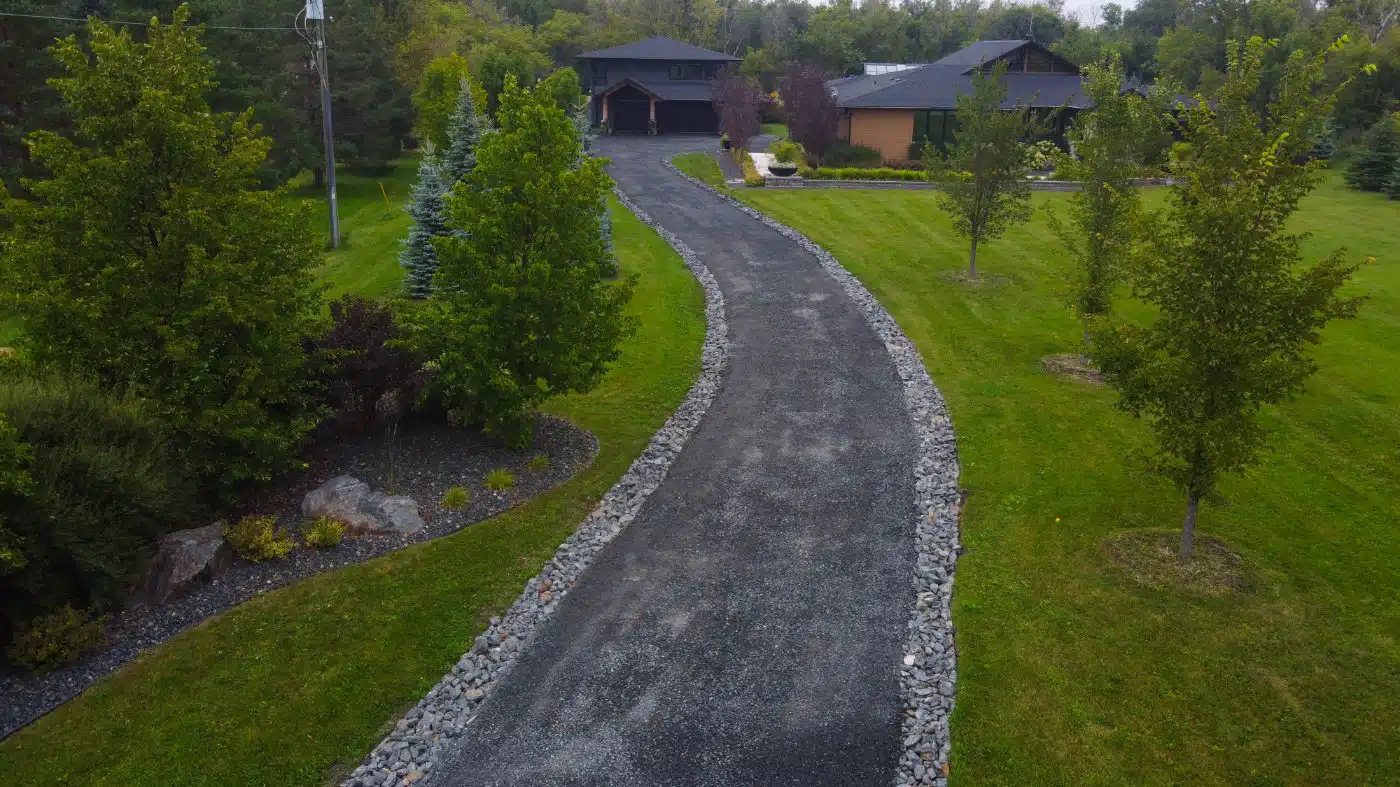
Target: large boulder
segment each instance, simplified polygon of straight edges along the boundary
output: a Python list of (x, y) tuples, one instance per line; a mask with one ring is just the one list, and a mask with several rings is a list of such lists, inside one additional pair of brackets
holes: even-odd
[(341, 476), (332, 479), (307, 494), (302, 503), (302, 515), (308, 518), (327, 517), (339, 520), (352, 528), (372, 532), (410, 534), (422, 529), (426, 524), (420, 515), (417, 503), (411, 498), (404, 496), (391, 496), (382, 492), (372, 491), (368, 484), (349, 476)]
[(162, 536), (157, 554), (153, 559), (144, 584), (145, 601), (153, 605), (159, 605), (180, 594), (196, 581), (211, 581), (223, 575), (232, 563), (233, 550), (223, 537), (223, 522), (217, 522), (208, 526), (178, 531)]

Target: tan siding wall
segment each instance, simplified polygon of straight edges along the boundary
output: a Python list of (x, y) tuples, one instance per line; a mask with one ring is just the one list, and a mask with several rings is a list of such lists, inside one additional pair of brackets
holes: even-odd
[(913, 112), (908, 110), (858, 109), (852, 111), (850, 141), (852, 145), (863, 145), (880, 151), (886, 163), (906, 162), (913, 135)]

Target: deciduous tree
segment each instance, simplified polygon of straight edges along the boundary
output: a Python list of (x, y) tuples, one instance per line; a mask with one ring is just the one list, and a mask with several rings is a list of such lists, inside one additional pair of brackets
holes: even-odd
[(0, 252), (6, 262), (0, 276), (26, 326), (22, 342), (38, 365), (77, 370), (111, 388), (128, 390), (151, 401), (160, 417), (173, 428), (183, 465), (214, 490), (269, 476), (288, 465), (317, 418), (307, 408), (302, 341), (317, 321), (321, 306), (311, 273), (322, 261), (304, 205), (292, 205), (285, 192), (259, 190), (257, 177), (271, 144), (245, 114), (213, 114), (204, 98), (214, 71), (199, 42), (198, 29), (184, 27), (189, 9), (181, 5), (168, 27), (153, 21), (142, 44), (96, 20), (88, 26), (89, 53), (70, 35), (54, 51), (68, 75), (53, 82), (76, 118), (74, 138), (40, 131), (27, 138), (34, 161), (52, 174), (51, 179), (27, 181), (34, 200), (8, 199), (4, 209), (13, 226)]
[(957, 130), (946, 160), (940, 159), (932, 146), (925, 146), (925, 160), (939, 186), (938, 203), (951, 217), (955, 231), (970, 240), (968, 276), (976, 278), (976, 257), (979, 244), (999, 237), (1009, 226), (1027, 221), (1031, 214), (1022, 140), (1035, 128), (1027, 107), (1003, 110), (1008, 90), (1002, 79), (1006, 71), (1005, 62), (998, 62), (990, 71), (973, 73), (971, 91), (957, 97)]
[(1157, 136), (1168, 107), (1157, 90), (1146, 96), (1122, 89), (1124, 77), (1120, 57), (1110, 54), (1100, 63), (1084, 67), (1084, 95), (1093, 103), (1093, 109), (1079, 114), (1067, 135), (1075, 155), (1062, 157), (1058, 169), (1062, 177), (1080, 182), (1081, 188), (1070, 197), (1069, 223), (1061, 222), (1057, 213), (1050, 212), (1051, 227), (1077, 262), (1070, 303), (1083, 323), (1083, 354), (1089, 352), (1091, 320), (1110, 312), (1114, 285), (1119, 280), (1140, 209), (1140, 198), (1132, 181), (1143, 174), (1146, 146)]
[(1285, 230), (1302, 197), (1318, 184), (1320, 163), (1307, 158), (1316, 130), (1331, 114), (1336, 93), (1319, 93), (1327, 52), (1314, 58), (1297, 51), (1286, 61), (1277, 98), (1261, 113), (1254, 105), (1266, 56), (1277, 43), (1254, 38), (1231, 49), (1224, 82), (1212, 104), (1199, 100), (1183, 110), (1184, 131), (1191, 155), (1165, 207), (1143, 222), (1144, 236), (1135, 248), (1132, 282), (1135, 294), (1155, 307), (1155, 318), (1147, 325), (1106, 325), (1096, 333), (1095, 359), (1120, 396), (1119, 408), (1150, 421), (1156, 444), (1155, 468), (1174, 481), (1187, 497), (1180, 552), (1182, 562), (1191, 558), (1199, 502), (1215, 493), (1220, 477), (1252, 464), (1263, 440), (1259, 410), (1295, 396), (1318, 367), (1304, 352), (1330, 320), (1354, 316), (1359, 300), (1338, 295), (1355, 269), (1341, 248), (1308, 265), (1299, 249), (1304, 236)]
[(719, 74), (712, 87), (712, 100), (718, 116), (720, 131), (728, 137), (733, 147), (737, 149), (746, 149), (750, 140), (760, 132), (760, 112), (764, 97), (752, 80), (736, 69), (726, 69)]
[(512, 447), (527, 445), (531, 434), (527, 409), (556, 394), (592, 389), (618, 354), (617, 345), (636, 325), (622, 313), (634, 284), (605, 282), (606, 255), (597, 212), (612, 185), (600, 160), (585, 155), (570, 122), (547, 89), (523, 90), (510, 78), (502, 95), (498, 130), (487, 136), (477, 153), (478, 165), (455, 189), (449, 200), (452, 227), (462, 232), (440, 242), (436, 291), (419, 315), (416, 344), (439, 365), (432, 390), (458, 419), (483, 425)]
[(837, 137), (841, 111), (826, 83), (825, 76), (820, 67), (812, 63), (792, 63), (787, 69), (780, 87), (780, 94), (789, 131), (789, 137), (802, 145), (803, 149), (819, 163), (828, 148)]

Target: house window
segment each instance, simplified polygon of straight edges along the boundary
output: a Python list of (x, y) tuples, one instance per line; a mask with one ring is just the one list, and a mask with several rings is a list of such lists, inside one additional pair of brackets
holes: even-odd
[(593, 82), (595, 86), (599, 86), (607, 84), (606, 77), (606, 63), (596, 62), (592, 63)]
[(913, 140), (916, 145), (927, 142), (940, 149), (945, 149), (952, 142), (952, 138), (957, 126), (956, 116), (955, 112), (944, 110), (923, 110), (914, 112), (914, 119)]
[(705, 77), (704, 70), (700, 65), (674, 65), (670, 67), (670, 80), (702, 81)]

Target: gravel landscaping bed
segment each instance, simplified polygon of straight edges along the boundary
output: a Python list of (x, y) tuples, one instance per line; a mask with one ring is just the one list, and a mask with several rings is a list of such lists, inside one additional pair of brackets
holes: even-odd
[[(212, 616), (267, 591), (320, 572), (363, 561), (417, 543), (447, 535), (521, 503), (566, 480), (591, 463), (599, 451), (595, 436), (564, 420), (539, 413), (532, 447), (522, 451), (505, 451), (479, 431), (449, 427), (440, 423), (406, 419), (391, 439), (383, 430), (363, 436), (328, 439), (314, 446), (307, 457), (308, 469), (283, 479), (245, 502), (235, 514), (277, 514), (279, 524), (296, 533), (301, 525), (300, 505), (304, 494), (334, 476), (351, 475), (377, 488), (414, 498), (427, 525), (412, 535), (379, 535), (348, 538), (336, 547), (318, 550), (301, 546), (284, 560), (253, 564), (239, 558), (219, 580), (194, 586), (188, 593), (161, 606), (134, 605), (115, 617), (106, 628), (110, 646), (79, 663), (36, 676), (14, 673), (0, 675), (0, 739), (13, 733), (151, 648)], [(513, 471), (517, 483), (507, 491), (493, 492), (483, 486), (484, 479), (495, 468)], [(441, 508), (442, 494), (455, 485), (469, 490), (469, 504), (453, 511)], [(530, 464), (540, 456), (549, 458), (547, 464)]]
[(915, 471), (917, 509), (915, 591), (916, 603), (908, 624), (909, 633), (901, 670), (901, 686), (906, 706), (900, 734), (903, 750), (894, 784), (946, 787), (949, 752), (949, 720), (953, 707), (956, 683), (955, 632), (949, 613), (955, 566), (961, 547), (959, 541), (960, 508), (956, 443), (943, 398), (931, 379), (917, 351), (889, 313), (836, 258), (806, 236), (738, 200), (683, 173), (668, 158), (663, 162), (669, 170), (705, 189), (809, 251), (852, 298), (875, 333), (883, 341), (902, 382), (905, 398), (920, 443)]
[(372, 787), (432, 782), (432, 768), (439, 762), (444, 747), (466, 732), (481, 705), (510, 670), (535, 631), (546, 621), (603, 547), (635, 518), (648, 496), (657, 489), (720, 390), (730, 347), (723, 296), (713, 275), (686, 244), (660, 226), (619, 189), (614, 192), (623, 205), (668, 242), (701, 284), (706, 300), (706, 335), (701, 358), (701, 372), (682, 403), (653, 437), (647, 447), (537, 575), (527, 583), (521, 595), (503, 617), (492, 617), (486, 630), (443, 679), (395, 725), (394, 729), (342, 783), (342, 787)]

